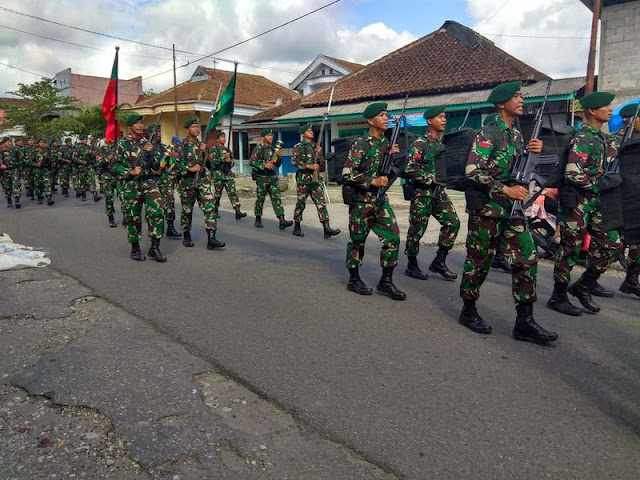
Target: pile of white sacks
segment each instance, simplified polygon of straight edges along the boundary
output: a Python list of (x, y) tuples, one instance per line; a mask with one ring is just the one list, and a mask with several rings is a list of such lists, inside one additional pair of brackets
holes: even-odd
[(23, 268), (34, 267), (43, 267), (50, 264), (50, 259), (46, 257), (46, 253), (41, 251), (35, 250), (31, 247), (16, 243), (6, 234), (0, 234), (0, 271)]

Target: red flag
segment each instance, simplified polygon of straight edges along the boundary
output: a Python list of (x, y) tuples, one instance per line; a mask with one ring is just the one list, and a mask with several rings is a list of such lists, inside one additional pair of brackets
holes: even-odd
[(102, 108), (102, 114), (107, 123), (105, 135), (105, 140), (116, 140), (117, 124), (116, 114), (117, 98), (118, 66), (118, 48), (116, 48), (116, 52), (111, 74), (111, 75), (104, 98)]

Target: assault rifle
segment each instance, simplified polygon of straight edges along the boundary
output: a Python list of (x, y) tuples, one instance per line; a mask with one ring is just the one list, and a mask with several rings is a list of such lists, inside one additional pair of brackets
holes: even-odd
[[(637, 119), (640, 114), (640, 101), (636, 107), (635, 113), (632, 118), (631, 118), (621, 141), (619, 151), (624, 144), (630, 140), (633, 134), (635, 128), (635, 124)], [(605, 171), (605, 176), (620, 173), (620, 161), (618, 151), (612, 161), (607, 167)]]
[(142, 167), (142, 171), (137, 175), (132, 179), (137, 182), (144, 176), (148, 174), (148, 170), (150, 169), (152, 160), (153, 160), (155, 152), (158, 146), (159, 140), (158, 132), (159, 128), (159, 124), (162, 112), (159, 112), (155, 120), (156, 127), (149, 138), (148, 143), (151, 143), (153, 147), (150, 151), (143, 149), (141, 153), (138, 158), (137, 166)]
[[(334, 87), (332, 87), (328, 104), (327, 109), (323, 116), (317, 141), (317, 146), (322, 147), (322, 144), (325, 127), (329, 114), (331, 108), (334, 91)], [(320, 162), (325, 162), (320, 158), (320, 154), (318, 152), (314, 152), (314, 164), (322, 166)], [(312, 174), (312, 180), (315, 184), (319, 181), (319, 177), (318, 170), (314, 170)]]
[[(217, 108), (219, 100), (221, 89), (222, 84), (220, 84), (215, 103), (214, 102), (214, 107), (211, 112), (204, 132), (202, 136), (202, 143), (207, 143), (208, 136), (211, 131), (216, 126), (212, 126), (212, 120), (215, 116), (217, 112)], [(197, 164), (201, 167), (199, 171), (195, 174), (193, 182), (191, 186), (191, 190), (196, 191), (200, 180), (202, 170), (204, 167), (205, 159), (207, 152), (200, 149), (197, 150), (198, 156)], [(183, 148), (186, 148), (186, 143)]]
[[(524, 152), (516, 157), (511, 169), (511, 180), (513, 185), (520, 185), (526, 187), (534, 180), (541, 189), (533, 195), (524, 203), (519, 200), (515, 200), (511, 212), (511, 219), (525, 219), (525, 209), (531, 206), (544, 189), (546, 182), (538, 173), (537, 168), (546, 165), (556, 165), (559, 160), (558, 155), (542, 155), (525, 150)], [(551, 85), (551, 80), (549, 80), (547, 86), (543, 102), (536, 113), (533, 130), (531, 138), (534, 139), (539, 137), (542, 126), (544, 112), (550, 91)]]
[(376, 195), (376, 203), (383, 203), (387, 191), (401, 172), (397, 171), (394, 171), (395, 163), (395, 154), (390, 153), (392, 148), (396, 143), (401, 124), (406, 124), (405, 112), (409, 95), (406, 94), (401, 112), (397, 120), (392, 133), (389, 148), (385, 153), (380, 163), (378, 170), (379, 176), (383, 176), (388, 178), (388, 182), (387, 187), (379, 186)]

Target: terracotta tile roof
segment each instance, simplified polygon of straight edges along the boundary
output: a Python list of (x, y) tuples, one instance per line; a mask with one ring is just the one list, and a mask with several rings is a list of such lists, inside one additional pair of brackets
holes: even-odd
[(295, 99), (283, 102), (282, 104), (259, 113), (247, 119), (242, 123), (251, 123), (269, 121), (274, 119), (274, 118), (282, 116), (295, 111), (299, 108), (302, 98)]
[(357, 71), (363, 68), (364, 68), (365, 65), (340, 59), (334, 57), (326, 56), (325, 54), (326, 57), (352, 71), (353, 72)]
[[(287, 100), (300, 97), (298, 93), (269, 80), (262, 76), (242, 73), (238, 73), (236, 87), (236, 105), (258, 108), (262, 108), (265, 104), (272, 105), (279, 99)], [(199, 101), (214, 102), (221, 83), (223, 91), (234, 72), (201, 67), (197, 67), (208, 75), (207, 80), (192, 81), (190, 80), (177, 85), (178, 102)], [(149, 98), (143, 99), (135, 104), (138, 106), (150, 106), (159, 104), (170, 103), (174, 102), (174, 90), (171, 88)]]
[(0, 107), (3, 106), (7, 106), (26, 107), (29, 105), (29, 101), (21, 98), (1, 97), (0, 98)]
[[(497, 47), (490, 41), (467, 27), (452, 21), (447, 21), (436, 31), (367, 65), (363, 68), (336, 81), (333, 101), (337, 104), (358, 101), (391, 98), (408, 93), (412, 96), (488, 88), (492, 87), (502, 82), (516, 80), (528, 80), (532, 81), (547, 80), (548, 76), (536, 70)], [(305, 107), (326, 104), (329, 97), (330, 88), (324, 88), (306, 97), (300, 106)]]

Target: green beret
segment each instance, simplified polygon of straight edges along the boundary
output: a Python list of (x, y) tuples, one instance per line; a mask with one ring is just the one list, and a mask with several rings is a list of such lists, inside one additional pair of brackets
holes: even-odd
[(271, 134), (273, 134), (273, 129), (271, 128), (265, 128), (260, 131), (260, 136), (264, 137), (265, 136)]
[(66, 139), (65, 137), (64, 143), (72, 142), (72, 139), (68, 137)]
[(154, 132), (156, 130), (160, 129), (160, 125), (156, 123), (151, 123), (153, 124), (148, 125), (145, 130), (150, 133)]
[(38, 143), (42, 142), (47, 143), (46, 139), (42, 138), (39, 138), (36, 143)]
[(383, 111), (387, 111), (387, 103), (377, 102), (379, 103), (373, 103), (367, 106), (362, 114), (364, 119), (368, 119), (372, 118), (376, 116)]
[(580, 98), (579, 101), (583, 108), (588, 109), (597, 109), (605, 106), (610, 104), (613, 100), (616, 95), (608, 92), (594, 92)]
[(5, 137), (0, 138), (0, 144), (3, 144), (7, 142), (12, 139), (8, 136), (3, 136)]
[(430, 119), (436, 116), (445, 111), (446, 106), (433, 106), (427, 108), (423, 115), (426, 120)]
[(198, 122), (197, 118), (190, 118), (185, 121), (183, 125), (184, 128), (188, 128), (192, 125)]
[(132, 114), (128, 116), (126, 120), (126, 125), (130, 127), (136, 123), (137, 122), (143, 119), (142, 115), (136, 114)]
[(215, 137), (217, 139), (221, 137), (222, 136), (226, 136), (225, 132), (222, 130), (220, 130), (216, 132)]
[(512, 98), (522, 87), (522, 81), (515, 81), (513, 82), (508, 82), (497, 85), (491, 92), (487, 100), (487, 102), (495, 104), (505, 102)]
[(312, 127), (311, 123), (308, 123), (303, 125), (298, 129), (299, 134), (303, 134), (305, 132), (310, 128), (312, 128)]
[(84, 134), (83, 134), (81, 135), (80, 135), (79, 139), (81, 140), (88, 139), (88, 135)]
[(638, 103), (632, 103), (627, 105), (620, 110), (619, 115), (625, 118), (630, 118), (634, 116), (637, 108), (638, 107)]

